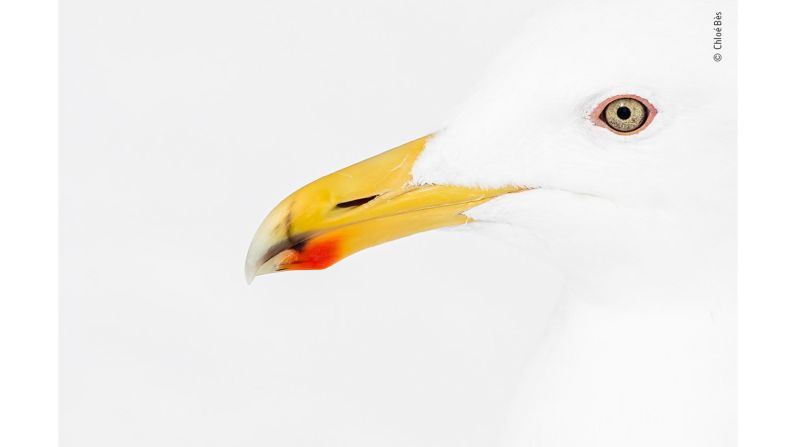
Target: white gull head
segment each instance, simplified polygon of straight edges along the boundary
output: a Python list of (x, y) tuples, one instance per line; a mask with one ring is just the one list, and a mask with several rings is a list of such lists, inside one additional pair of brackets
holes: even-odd
[[(501, 197), (467, 212), (478, 221), (511, 224), (528, 229), (539, 244), (556, 257), (603, 256), (623, 249), (626, 256), (645, 255), (641, 248), (676, 252), (671, 242), (683, 243), (694, 237), (695, 249), (726, 232), (732, 237), (735, 207), (735, 77), (731, 60), (713, 61), (712, 36), (717, 3), (694, 1), (650, 2), (617, 0), (600, 2), (549, 2), (537, 11), (517, 40), (502, 53), (482, 87), (429, 143), (412, 170), (417, 183), (476, 185), (487, 187), (518, 185), (540, 189)], [(630, 95), (643, 98), (658, 112), (641, 132), (624, 134), (614, 132), (593, 114), (610, 98)], [(680, 257), (688, 257), (687, 250), (678, 247)]]
[[(734, 438), (735, 100), (734, 52), (723, 48), (723, 61), (713, 60), (714, 23), (719, 12), (723, 23), (734, 17), (734, 4), (695, 0), (650, 1), (610, 0), (545, 2), (530, 19), (523, 33), (498, 58), (484, 84), (443, 130), (321, 178), (285, 198), (261, 223), (246, 257), (246, 278), (276, 271), (322, 269), (357, 251), (422, 231), (458, 225), (505, 239), (511, 244), (550, 257), (567, 281), (544, 337), (528, 355), (525, 383), (518, 394), (505, 439), (505, 445), (581, 446), (677, 446), (732, 445)], [(527, 299), (538, 299), (528, 284)], [(733, 43), (724, 31), (724, 47)]]
[[(506, 445), (572, 446), (577, 445), (731, 445), (734, 441), (736, 205), (736, 83), (733, 61), (728, 57), (717, 63), (713, 58), (714, 21), (734, 16), (733, 4), (683, 0), (662, 2), (616, 0), (599, 2), (548, 2), (539, 8), (517, 40), (502, 53), (482, 87), (429, 143), (413, 168), (414, 182), (491, 187), (518, 185), (535, 189), (499, 197), (466, 212), (476, 220), (468, 228), (498, 237), (529, 251), (547, 255), (565, 274), (566, 286), (546, 337), (529, 357), (525, 382), (517, 398), (505, 439)], [(604, 106), (615, 98), (639, 98), (650, 115), (639, 132), (617, 132), (605, 123)]]

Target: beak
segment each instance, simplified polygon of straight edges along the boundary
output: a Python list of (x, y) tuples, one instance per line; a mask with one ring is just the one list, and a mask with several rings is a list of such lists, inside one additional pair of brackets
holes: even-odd
[(419, 185), (412, 182), (412, 167), (428, 141), (426, 136), (360, 162), (314, 181), (288, 196), (269, 213), (258, 229), (248, 250), (245, 267), (246, 277), (249, 283), (258, 275), (285, 270), (310, 270), (323, 269), (352, 254), (369, 247), (424, 231), (466, 223), (471, 220), (464, 212), (497, 196), (523, 190), (520, 186), (488, 189), (459, 186), (425, 184)]

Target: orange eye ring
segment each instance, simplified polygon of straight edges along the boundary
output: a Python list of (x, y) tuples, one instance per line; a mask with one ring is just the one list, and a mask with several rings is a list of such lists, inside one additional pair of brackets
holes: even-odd
[(647, 128), (656, 117), (657, 109), (646, 99), (637, 95), (627, 94), (622, 94), (609, 97), (598, 104), (591, 114), (591, 120), (596, 126), (603, 127), (618, 135), (626, 136), (636, 134)]

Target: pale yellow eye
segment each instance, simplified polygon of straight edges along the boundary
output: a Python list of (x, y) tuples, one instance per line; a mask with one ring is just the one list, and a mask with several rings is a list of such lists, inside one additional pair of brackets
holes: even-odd
[(608, 98), (599, 103), (592, 111), (590, 117), (594, 125), (605, 128), (618, 135), (627, 136), (637, 134), (650, 126), (658, 112), (655, 106), (645, 98), (632, 94), (620, 94)]
[(632, 98), (620, 98), (611, 102), (605, 107), (603, 119), (611, 128), (619, 132), (631, 132), (638, 129), (645, 123), (647, 116), (647, 108), (639, 101)]
[(647, 108), (639, 101), (632, 98), (619, 98), (609, 103), (605, 108), (601, 118), (609, 127), (618, 132), (631, 132), (637, 130), (645, 123), (647, 116)]

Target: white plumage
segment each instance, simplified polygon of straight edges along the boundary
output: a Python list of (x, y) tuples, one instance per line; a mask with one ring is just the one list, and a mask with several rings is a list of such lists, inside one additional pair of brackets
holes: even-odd
[[(540, 189), (500, 197), (467, 213), (478, 221), (469, 227), (546, 256), (565, 274), (566, 286), (544, 339), (529, 356), (524, 385), (516, 398), (511, 421), (506, 428), (505, 445), (554, 446), (724, 446), (734, 444), (735, 400), (735, 77), (731, 62), (712, 60), (713, 16), (728, 4), (703, 1), (642, 2), (617, 0), (600, 2), (549, 2), (532, 17), (523, 34), (498, 59), (489, 78), (444, 130), (430, 142), (412, 171), (417, 182), (489, 186), (521, 185)], [(616, 94), (636, 94), (649, 100), (660, 112), (647, 130), (626, 137), (593, 125), (589, 115), (598, 102)]]

